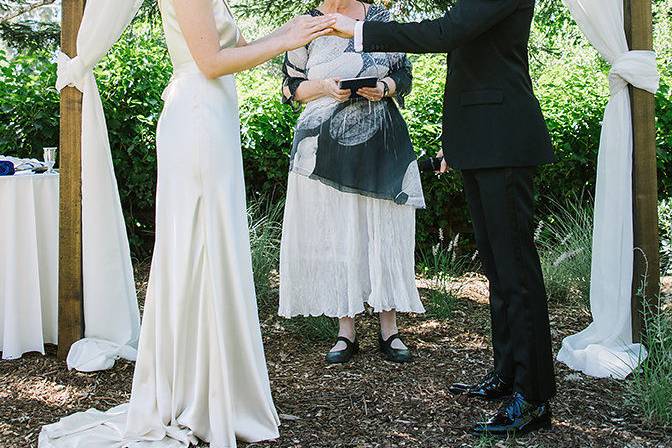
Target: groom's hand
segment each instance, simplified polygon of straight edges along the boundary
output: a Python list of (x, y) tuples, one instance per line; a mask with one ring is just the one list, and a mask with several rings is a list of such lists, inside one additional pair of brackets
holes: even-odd
[(329, 15), (331, 17), (335, 19), (336, 23), (332, 27), (333, 30), (332, 35), (344, 38), (352, 38), (354, 34), (356, 20), (344, 15), (338, 13), (334, 13)]
[(448, 165), (444, 157), (444, 155), (443, 150), (440, 150), (436, 155), (437, 158), (441, 158), (442, 159), (440, 168), (437, 173), (444, 173), (452, 169), (448, 166)]

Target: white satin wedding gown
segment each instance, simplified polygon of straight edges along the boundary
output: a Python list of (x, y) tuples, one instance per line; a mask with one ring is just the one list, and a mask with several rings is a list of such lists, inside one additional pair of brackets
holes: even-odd
[[(54, 424), (44, 427), (40, 435), (40, 448), (184, 447), (197, 442), (196, 437), (210, 443), (211, 448), (236, 447), (236, 439), (252, 442), (277, 438), (279, 421), (272, 399), (258, 318), (252, 271), (240, 139), (238, 102), (234, 76), (226, 76), (216, 80), (207, 80), (196, 67), (177, 22), (172, 0), (160, 0), (166, 40), (174, 68), (174, 75), (164, 95), (165, 104), (158, 128), (158, 182), (156, 215), (156, 240), (130, 402), (105, 412), (91, 410), (66, 417)], [(211, 0), (223, 48), (236, 45), (240, 33), (224, 0)]]

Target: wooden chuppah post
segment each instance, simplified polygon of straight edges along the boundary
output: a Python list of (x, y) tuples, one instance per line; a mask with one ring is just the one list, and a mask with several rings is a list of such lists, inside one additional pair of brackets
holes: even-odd
[[(634, 341), (641, 341), (645, 327), (642, 312), (644, 308), (644, 299), (654, 310), (660, 290), (660, 262), (659, 255), (657, 174), (655, 115), (655, 99), (653, 94), (630, 86), (633, 129), (633, 180), (634, 244), (636, 249), (634, 255), (633, 288), (632, 302), (633, 336)], [(624, 0), (625, 22), (626, 34), (631, 50), (652, 50), (653, 44), (651, 0)]]
[[(58, 330), (58, 359), (65, 359), (72, 344), (82, 337), (84, 325), (83, 316), (82, 244), (81, 189), (81, 135), (82, 113), (82, 93), (74, 87), (66, 87), (61, 91), (60, 112), (60, 211), (59, 234), (59, 283)], [(62, 0), (61, 50), (70, 57), (76, 57), (76, 42), (84, 11), (85, 0)]]

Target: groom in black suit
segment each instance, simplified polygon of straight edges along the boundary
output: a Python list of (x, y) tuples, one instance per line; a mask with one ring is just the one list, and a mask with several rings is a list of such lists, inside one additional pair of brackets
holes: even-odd
[(551, 426), (550, 401), (556, 392), (547, 299), (540, 263), (534, 240), (534, 177), (537, 166), (555, 161), (550, 139), (539, 104), (534, 94), (528, 66), (528, 42), (535, 4), (534, 0), (460, 0), (442, 18), (415, 23), (358, 22), (338, 14), (334, 33), (343, 37), (354, 37), (356, 51), (373, 52), (448, 53), (448, 71), (445, 91), (443, 125), (443, 163), (461, 171), (480, 256), (489, 282), (494, 355), (494, 368), (478, 385), (454, 384), (450, 391), (484, 399), (508, 399), (491, 419), (473, 427), (477, 433), (525, 432)]

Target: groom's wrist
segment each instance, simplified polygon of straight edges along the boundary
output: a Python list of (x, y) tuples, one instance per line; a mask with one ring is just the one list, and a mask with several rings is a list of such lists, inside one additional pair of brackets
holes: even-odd
[(354, 31), (353, 35), (354, 41), (354, 48), (356, 52), (363, 52), (363, 29), (364, 21), (357, 21), (354, 26)]

